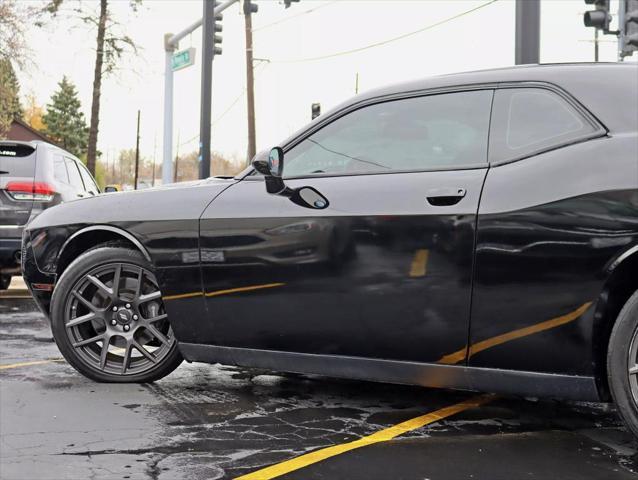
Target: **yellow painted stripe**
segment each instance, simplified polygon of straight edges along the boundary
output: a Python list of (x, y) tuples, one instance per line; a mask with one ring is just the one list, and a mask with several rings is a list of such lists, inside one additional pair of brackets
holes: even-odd
[(31, 366), (46, 364), (56, 362), (62, 362), (65, 360), (61, 358), (57, 359), (41, 360), (35, 361), (31, 361), (9, 364), (0, 365), (0, 370), (12, 369), (17, 368)]
[(194, 292), (175, 295), (167, 296), (163, 297), (163, 300), (166, 301), (187, 298), (202, 296), (210, 297), (223, 295), (257, 290), (277, 287), (285, 285), (285, 283), (278, 282), (280, 283), (274, 283), (250, 286), (221, 290), (210, 292), (204, 294), (201, 292)]
[[(469, 357), (475, 354), (498, 345), (560, 326), (571, 322), (581, 317), (592, 304), (592, 302), (587, 302), (577, 309), (564, 315), (533, 325), (502, 334), (470, 345)], [(455, 364), (464, 360), (466, 355), (466, 347), (460, 350), (441, 358), (437, 363), (444, 364)]]
[(257, 290), (277, 287), (286, 285), (284, 283), (273, 283), (269, 284), (265, 284), (252, 286), (241, 287), (224, 290), (215, 291), (206, 293), (205, 296), (208, 297), (237, 293)]
[(410, 277), (422, 277), (426, 275), (427, 271), (427, 265), (429, 257), (429, 250), (425, 249), (420, 249), (415, 252), (412, 262), (409, 274)]
[(236, 480), (269, 480), (346, 452), (373, 444), (388, 441), (407, 432), (412, 431), (472, 408), (482, 405), (494, 399), (494, 395), (481, 395), (467, 400), (406, 421), (354, 441), (321, 449), (259, 470), (237, 478)]
[(162, 297), (163, 301), (167, 301), (179, 299), (190, 298), (200, 296), (204, 295), (203, 294), (202, 292), (190, 292), (192, 293), (187, 293), (174, 295), (166, 296)]

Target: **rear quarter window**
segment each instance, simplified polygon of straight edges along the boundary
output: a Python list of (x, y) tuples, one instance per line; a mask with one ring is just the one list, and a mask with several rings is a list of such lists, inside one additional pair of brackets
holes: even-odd
[(494, 100), (490, 148), (491, 162), (499, 162), (523, 158), (593, 136), (599, 131), (599, 127), (586, 118), (571, 104), (561, 96), (550, 90), (542, 88), (511, 88), (496, 90)]

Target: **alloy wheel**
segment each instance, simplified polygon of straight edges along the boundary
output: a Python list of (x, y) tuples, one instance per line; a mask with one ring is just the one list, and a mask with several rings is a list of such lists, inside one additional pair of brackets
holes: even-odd
[(150, 271), (135, 264), (121, 263), (111, 263), (95, 267), (75, 282), (66, 300), (64, 321), (67, 337), (81, 360), (88, 366), (106, 373), (121, 375), (141, 374), (153, 368), (165, 358), (175, 343), (175, 338), (168, 322), (155, 276)]
[(628, 367), (629, 383), (633, 399), (635, 405), (638, 406), (638, 327), (634, 331), (630, 345), (628, 357)]

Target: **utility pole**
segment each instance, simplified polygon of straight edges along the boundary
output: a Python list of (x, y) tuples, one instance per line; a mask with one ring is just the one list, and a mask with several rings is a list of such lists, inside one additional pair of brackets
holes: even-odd
[(246, 61), (247, 83), (247, 107), (248, 129), (248, 139), (247, 162), (250, 162), (256, 153), (256, 139), (255, 116), (254, 79), (253, 50), (252, 25), (252, 13), (257, 12), (258, 6), (249, 0), (244, 0), (243, 4), (243, 8), (245, 20)]
[(599, 29), (597, 28), (595, 29), (594, 30), (594, 60), (595, 62), (599, 62)]
[(175, 163), (173, 175), (173, 182), (177, 184), (178, 176), (178, 170), (179, 154), (180, 138), (180, 134), (178, 130), (177, 143), (176, 150)]
[(157, 141), (157, 134), (155, 134), (154, 141), (153, 155), (152, 174), (152, 184), (151, 184), (154, 188), (155, 184), (155, 179), (156, 161)]
[(358, 94), (359, 92), (359, 74), (357, 71), (355, 79), (355, 94)]
[(516, 0), (515, 17), (515, 62), (517, 65), (539, 63), (540, 59), (540, 0)]
[(137, 115), (137, 128), (136, 145), (135, 164), (134, 187), (135, 190), (137, 190), (138, 183), (139, 165), (139, 152), (140, 130), (140, 110), (138, 110)]

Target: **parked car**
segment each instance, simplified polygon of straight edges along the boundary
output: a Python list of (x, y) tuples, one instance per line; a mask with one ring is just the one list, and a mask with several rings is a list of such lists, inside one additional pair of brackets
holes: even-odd
[(37, 141), (30, 142), (0, 141), (0, 290), (8, 289), (12, 276), (20, 275), (20, 258), (22, 231), (25, 224), (44, 210), (60, 203), (98, 194), (99, 190), (92, 176), (80, 161), (68, 152), (48, 143)]
[[(626, 64), (576, 64), (519, 67), (441, 76), (387, 87), (357, 96), (320, 117), (269, 152), (256, 156), (251, 167), (232, 179), (219, 178), (68, 203), (43, 212), (24, 229), (23, 277), (49, 319), (61, 353), (79, 372), (99, 382), (150, 382), (169, 374), (183, 359), (417, 385), (596, 401), (613, 399), (631, 431), (638, 432), (638, 66)], [(314, 235), (315, 227), (336, 235)], [(280, 245), (291, 254), (278, 258)]]

